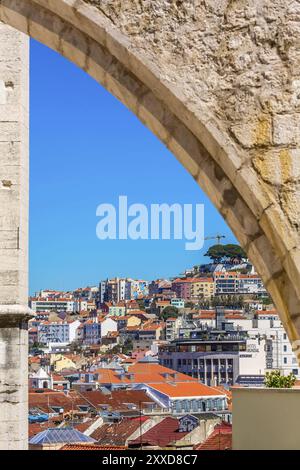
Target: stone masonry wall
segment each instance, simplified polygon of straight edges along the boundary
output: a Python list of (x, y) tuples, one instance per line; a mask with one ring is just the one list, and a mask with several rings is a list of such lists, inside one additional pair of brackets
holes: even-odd
[(28, 340), (26, 320), (28, 316), (28, 292), (27, 288), (28, 270), (27, 262), (28, 246), (28, 132), (28, 80), (29, 76), (28, 59), (28, 37), (6, 25), (0, 24), (0, 424), (0, 449), (26, 449), (28, 445), (28, 397), (27, 373)]
[(278, 309), (291, 341), (298, 341), (300, 336), (300, 287), (298, 215), (299, 173), (298, 155), (299, 137), (298, 120), (299, 82), (298, 78), (299, 8), (299, 1), (259, 0), (121, 0), (0, 0), (0, 19), (44, 43), (75, 63), (102, 84), (135, 113), (168, 147), (202, 187), (228, 223), (260, 273)]
[[(275, 303), (290, 339), (300, 360), (300, 250), (299, 246), (300, 178), (300, 0), (0, 0), (0, 20), (49, 46), (87, 72), (123, 103), (168, 147), (204, 190), (227, 222), (255, 265)], [(5, 313), (14, 311), (13, 304), (24, 304), (27, 288), (27, 235), (26, 228), (27, 200), (26, 165), (19, 164), (26, 155), (17, 151), (15, 169), (6, 164), (14, 158), (14, 146), (8, 143), (18, 142), (21, 127), (17, 125), (21, 112), (16, 122), (13, 118), (0, 119), (0, 143), (7, 150), (0, 155), (4, 175), (0, 187), (0, 225), (13, 228), (9, 235), (0, 237), (4, 250), (0, 248), (0, 302)], [(18, 89), (10, 85), (10, 79), (0, 80), (0, 106), (8, 117), (11, 110), (4, 101)], [(20, 227), (20, 246), (17, 252), (14, 247), (15, 227)], [(0, 41), (2, 58), (11, 53)]]

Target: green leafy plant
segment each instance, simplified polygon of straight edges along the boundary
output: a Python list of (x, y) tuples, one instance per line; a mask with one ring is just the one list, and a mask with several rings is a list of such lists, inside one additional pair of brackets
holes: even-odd
[(168, 319), (170, 317), (178, 317), (179, 313), (179, 311), (177, 307), (173, 306), (170, 305), (170, 306), (165, 307), (161, 313), (160, 317), (164, 320)]
[(296, 378), (294, 374), (292, 373), (286, 376), (281, 375), (281, 372), (278, 370), (270, 372), (266, 373), (264, 382), (266, 387), (269, 388), (292, 388), (296, 382)]
[(233, 260), (235, 259), (242, 260), (242, 258), (246, 258), (246, 254), (244, 250), (238, 245), (234, 244), (229, 244), (225, 245), (219, 244), (217, 244), (210, 247), (207, 252), (204, 256), (208, 256), (213, 262), (219, 262), (227, 260)]

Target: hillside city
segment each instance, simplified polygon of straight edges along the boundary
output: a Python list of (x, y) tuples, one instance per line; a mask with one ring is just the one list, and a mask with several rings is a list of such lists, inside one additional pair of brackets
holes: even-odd
[(146, 280), (125, 278), (102, 279), (98, 285), (78, 288), (72, 291), (41, 290), (29, 299), (29, 305), (35, 314), (29, 322), (29, 448), (34, 449), (116, 449), (174, 449), (219, 450), (232, 449), (232, 386), (247, 387), (263, 387), (267, 371), (278, 370), (285, 376), (291, 374), (300, 379), (297, 361), (277, 312), (259, 276), (237, 245), (222, 245), (223, 253), (219, 253), (217, 244), (209, 249), (210, 262), (188, 269), (171, 279)]

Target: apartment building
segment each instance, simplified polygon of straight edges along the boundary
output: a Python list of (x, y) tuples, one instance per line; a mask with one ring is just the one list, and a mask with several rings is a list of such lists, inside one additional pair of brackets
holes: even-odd
[(216, 271), (214, 274), (215, 290), (215, 294), (225, 295), (250, 294), (265, 296), (267, 292), (260, 277), (256, 274), (241, 274), (240, 272), (232, 271)]
[(109, 279), (105, 281), (100, 281), (99, 285), (98, 302), (98, 306), (106, 302), (110, 302), (117, 303), (121, 301), (125, 301), (142, 297), (147, 296), (149, 292), (148, 286), (149, 282), (144, 280), (124, 279), (115, 277), (117, 278)]
[(108, 316), (125, 316), (126, 312), (126, 306), (124, 302), (118, 302), (117, 304), (109, 306)]
[(210, 299), (213, 297), (214, 293), (214, 279), (212, 278), (195, 278), (191, 280), (190, 293), (190, 299), (193, 300)]
[(172, 289), (175, 293), (177, 298), (181, 298), (185, 300), (190, 300), (191, 296), (191, 279), (184, 279), (178, 278), (173, 281), (172, 282)]
[(240, 278), (240, 274), (236, 272), (232, 271), (228, 271), (224, 272), (214, 272), (215, 290), (215, 294), (226, 295), (234, 295), (239, 292)]
[(171, 341), (175, 340), (178, 336), (179, 329), (182, 325), (183, 321), (181, 317), (177, 317), (179, 318), (168, 318), (166, 321), (166, 339), (167, 341)]
[(100, 344), (103, 337), (107, 336), (109, 333), (118, 331), (118, 327), (117, 322), (111, 318), (99, 319), (98, 317), (94, 317), (96, 318), (90, 319), (83, 323), (83, 342), (87, 345)]
[(70, 313), (75, 311), (75, 301), (67, 298), (45, 298), (39, 297), (41, 298), (29, 298), (29, 307), (35, 312), (48, 312), (52, 311), (59, 312), (66, 312)]
[(262, 337), (266, 339), (266, 369), (273, 370), (279, 370), (285, 375), (292, 373), (300, 380), (300, 370), (297, 359), (292, 349), (292, 346), (289, 340), (278, 315), (275, 310), (263, 311), (260, 310), (255, 313), (253, 321), (253, 328), (248, 332), (253, 336)]
[(236, 381), (240, 373), (240, 362), (239, 355), (247, 350), (246, 332), (225, 332), (196, 330), (192, 330), (189, 337), (176, 339), (169, 344), (160, 345), (158, 355), (160, 364), (191, 376), (208, 385), (213, 385), (228, 384), (233, 385)]
[(136, 299), (140, 297), (143, 297), (148, 296), (149, 292), (149, 282), (144, 280), (136, 280), (130, 279), (131, 297), (131, 299)]
[(37, 339), (40, 344), (48, 345), (51, 343), (70, 343), (76, 339), (76, 332), (80, 325), (80, 321), (76, 320), (72, 322), (62, 321), (51, 322), (49, 321), (41, 321), (37, 328)]
[(184, 299), (177, 298), (174, 298), (170, 299), (170, 305), (175, 307), (179, 309), (181, 309), (185, 307), (185, 303)]
[(240, 274), (239, 282), (238, 291), (241, 294), (249, 294), (264, 295), (268, 294), (264, 286), (261, 278), (256, 274), (251, 274), (243, 275), (245, 274)]

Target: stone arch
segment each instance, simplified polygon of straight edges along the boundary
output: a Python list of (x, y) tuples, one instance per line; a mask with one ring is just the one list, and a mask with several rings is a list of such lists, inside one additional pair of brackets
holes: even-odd
[(299, 215), (300, 173), (298, 146), (300, 139), (299, 125), (300, 83), (296, 80), (298, 64), (297, 46), (300, 40), (300, 11), (295, 7), (293, 12), (289, 11), (288, 2), (275, 0), (204, 1), (188, 0), (184, 2), (155, 0), (150, 2), (108, 0), (104, 2), (96, 0), (0, 0), (0, 20), (25, 33), (58, 52), (87, 72), (130, 109), (168, 147), (200, 185), (223, 216), (259, 272), (277, 307), (291, 342), (299, 339), (300, 323)]

